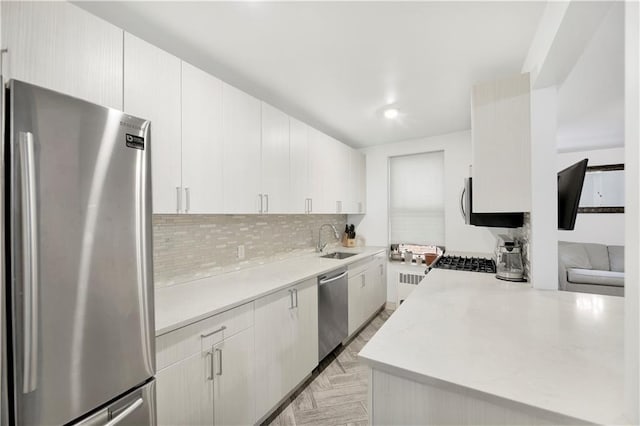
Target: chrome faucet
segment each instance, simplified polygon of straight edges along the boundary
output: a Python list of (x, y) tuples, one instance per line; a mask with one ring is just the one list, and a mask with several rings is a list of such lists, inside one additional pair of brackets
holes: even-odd
[(340, 240), (340, 236), (337, 230), (334, 225), (330, 224), (324, 224), (320, 226), (318, 233), (318, 242), (316, 248), (316, 252), (322, 253), (323, 249), (325, 248), (328, 243), (325, 242), (324, 245), (321, 241), (321, 232), (323, 227), (328, 226), (332, 228), (335, 236), (336, 240)]

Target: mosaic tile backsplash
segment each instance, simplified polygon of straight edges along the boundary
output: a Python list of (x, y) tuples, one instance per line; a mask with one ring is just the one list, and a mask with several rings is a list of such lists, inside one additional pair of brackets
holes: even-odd
[[(317, 242), (319, 227), (325, 223), (333, 224), (341, 234), (347, 221), (347, 215), (174, 215), (153, 215), (154, 275), (156, 286), (165, 286), (232, 271), (247, 268), (294, 255), (301, 255), (314, 251)], [(329, 227), (324, 227), (322, 234), (323, 242), (329, 242), (329, 247), (339, 245)], [(245, 258), (241, 260), (237, 258), (237, 248), (240, 244), (245, 246)]]

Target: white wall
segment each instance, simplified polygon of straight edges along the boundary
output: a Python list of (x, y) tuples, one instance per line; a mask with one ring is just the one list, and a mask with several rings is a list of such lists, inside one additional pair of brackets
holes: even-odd
[(558, 290), (557, 261), (557, 181), (556, 150), (555, 144), (557, 109), (557, 92), (555, 87), (532, 91), (531, 102), (531, 148), (532, 198), (530, 247), (530, 280), (534, 288), (549, 290)]
[(624, 2), (614, 2), (586, 46), (565, 80), (558, 89), (558, 125), (557, 136), (558, 150), (563, 152), (618, 147), (624, 147)]
[[(558, 231), (558, 240), (564, 241), (581, 242), (591, 242), (612, 245), (624, 245), (625, 235), (625, 215), (621, 213), (617, 214), (594, 214), (580, 213), (577, 217), (575, 229), (572, 231)], [(589, 166), (625, 163), (624, 148), (613, 148), (596, 150), (558, 153), (557, 168), (561, 170), (576, 162), (585, 158), (589, 159)]]
[[(348, 217), (349, 223), (355, 223), (359, 234), (367, 245), (388, 246), (388, 157), (444, 150), (445, 219), (445, 244), (448, 251), (460, 251), (486, 253), (492, 253), (495, 248), (497, 233), (507, 233), (507, 229), (495, 228), (491, 229), (466, 225), (460, 213), (460, 197), (465, 178), (469, 176), (469, 166), (471, 162), (471, 131), (464, 131), (444, 135), (405, 141), (371, 147), (363, 150), (366, 155), (367, 187), (367, 214), (363, 216), (356, 215)], [(395, 287), (388, 285), (388, 301), (395, 302), (396, 298)], [(428, 185), (428, 182), (415, 182), (414, 185)]]
[[(367, 245), (378, 245), (385, 246), (389, 243), (388, 238), (388, 157), (444, 150), (445, 187), (445, 243), (447, 250), (457, 250), (488, 253), (494, 250), (496, 241), (494, 235), (499, 231), (491, 231), (486, 228), (465, 225), (459, 209), (461, 191), (464, 185), (464, 179), (469, 176), (469, 166), (471, 162), (471, 131), (465, 131), (445, 135), (405, 141), (377, 146), (365, 149), (367, 177), (367, 214), (362, 217), (358, 227), (360, 235), (364, 237)], [(415, 182), (414, 185), (428, 185), (428, 182)], [(349, 219), (356, 220), (357, 216)]]

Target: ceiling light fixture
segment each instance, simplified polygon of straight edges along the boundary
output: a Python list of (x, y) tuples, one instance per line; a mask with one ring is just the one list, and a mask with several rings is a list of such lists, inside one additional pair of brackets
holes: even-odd
[(394, 108), (389, 108), (385, 110), (384, 113), (385, 118), (390, 119), (394, 119), (398, 117), (399, 113), (398, 109)]

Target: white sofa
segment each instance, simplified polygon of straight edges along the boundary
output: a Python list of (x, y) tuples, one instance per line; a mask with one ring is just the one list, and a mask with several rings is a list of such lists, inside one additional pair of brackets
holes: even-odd
[(619, 246), (589, 243), (576, 243), (560, 241), (558, 248), (559, 290), (620, 296), (624, 296), (624, 246)]

